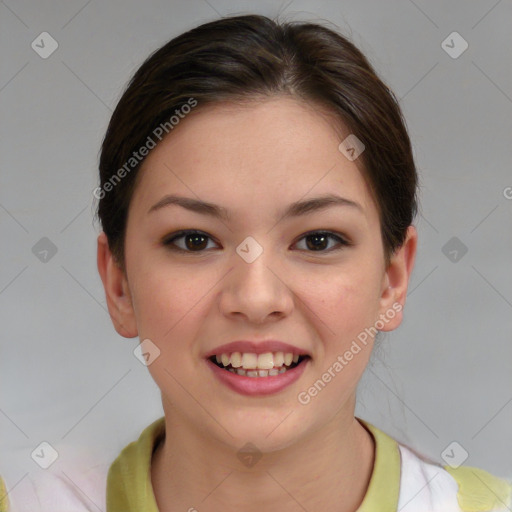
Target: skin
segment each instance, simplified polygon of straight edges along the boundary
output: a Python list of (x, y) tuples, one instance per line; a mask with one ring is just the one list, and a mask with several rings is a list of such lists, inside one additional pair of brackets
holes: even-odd
[[(404, 305), (416, 253), (417, 231), (410, 225), (406, 240), (386, 268), (377, 208), (355, 160), (350, 162), (337, 148), (349, 132), (340, 133), (335, 123), (317, 107), (285, 96), (243, 105), (217, 104), (193, 111), (145, 159), (130, 206), (126, 234), (126, 276), (115, 263), (103, 232), (98, 236), (98, 264), (112, 321), (119, 335), (151, 340), (162, 352), (147, 368), (161, 390), (167, 436), (153, 456), (151, 478), (160, 511), (196, 510), (204, 511), (317, 510), (344, 512), (357, 510), (367, 490), (375, 458), (373, 437), (354, 417), (356, 388), (371, 355), (372, 339), (306, 406), (298, 402), (297, 394), (308, 389), (343, 354), (362, 331), (371, 326), (397, 303)], [(278, 339), (309, 351), (313, 357), (300, 379), (279, 393), (264, 397), (245, 397), (220, 384), (205, 363), (204, 353), (222, 344), (239, 339), (257, 340)], [(165, 195), (173, 193), (214, 203), (227, 208), (232, 217), (229, 223), (171, 205), (149, 214), (147, 210)], [(336, 206), (295, 218), (280, 220), (280, 214), (289, 203), (332, 192), (361, 204), (362, 211), (350, 206)], [(189, 253), (174, 252), (161, 241), (182, 229), (197, 229), (208, 235), (202, 252), (194, 252), (193, 240), (179, 239), (174, 242)], [(318, 252), (303, 234), (313, 230), (326, 230), (343, 235), (352, 245), (343, 247), (333, 238)], [(235, 249), (249, 235), (263, 247), (263, 252), (253, 263), (245, 263)], [(237, 457), (238, 450), (249, 441), (264, 455), (253, 467), (245, 467)], [(400, 311), (379, 330), (391, 331), (403, 321)]]

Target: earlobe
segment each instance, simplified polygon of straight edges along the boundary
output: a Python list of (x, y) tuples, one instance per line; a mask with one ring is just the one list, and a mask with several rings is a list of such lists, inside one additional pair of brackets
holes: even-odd
[(381, 298), (381, 303), (380, 314), (386, 316), (387, 321), (381, 330), (386, 331), (390, 331), (397, 328), (400, 324), (402, 320), (402, 311), (406, 301), (407, 291), (409, 281), (414, 265), (417, 247), (417, 241), (418, 237), (416, 228), (412, 225), (408, 227), (405, 240), (403, 244), (392, 256), (385, 273)]
[(136, 337), (138, 333), (135, 316), (127, 280), (124, 273), (117, 264), (108, 246), (108, 240), (104, 232), (101, 232), (97, 240), (97, 264), (99, 273), (103, 283), (109, 313), (116, 331), (122, 336), (128, 338)]

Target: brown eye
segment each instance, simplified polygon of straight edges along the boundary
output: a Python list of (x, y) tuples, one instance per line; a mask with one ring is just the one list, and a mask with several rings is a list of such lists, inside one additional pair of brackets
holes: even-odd
[[(185, 230), (174, 234), (166, 238), (162, 243), (171, 250), (186, 253), (201, 253), (212, 247), (208, 247), (208, 241), (214, 241), (211, 237), (205, 233), (193, 230)], [(328, 231), (314, 231), (304, 234), (300, 240), (306, 240), (306, 247), (299, 249), (309, 252), (325, 253), (335, 251), (352, 244), (339, 235)], [(338, 247), (328, 246), (332, 241), (337, 242)], [(180, 241), (179, 245), (176, 241)]]
[(306, 238), (307, 241), (306, 244), (309, 249), (315, 250), (322, 250), (328, 247), (329, 237), (322, 233), (323, 234), (318, 234), (308, 235)]
[[(326, 250), (329, 244), (329, 241), (332, 240), (337, 241), (339, 245), (344, 246), (350, 245), (345, 239), (340, 236), (330, 232), (320, 231), (311, 232), (304, 235), (301, 240), (306, 240), (306, 250), (310, 252), (330, 252), (337, 249), (331, 247), (330, 249)], [(342, 247), (338, 247), (339, 250)]]
[[(202, 232), (194, 231), (182, 231), (164, 240), (163, 244), (173, 250), (187, 252), (203, 252), (207, 247), (207, 241), (212, 238)], [(178, 240), (183, 240), (184, 244), (182, 242), (181, 247), (175, 242)]]
[(189, 234), (184, 236), (185, 244), (188, 249), (192, 250), (196, 250), (196, 249), (200, 250), (206, 248), (207, 242), (205, 243), (207, 237), (201, 234)]

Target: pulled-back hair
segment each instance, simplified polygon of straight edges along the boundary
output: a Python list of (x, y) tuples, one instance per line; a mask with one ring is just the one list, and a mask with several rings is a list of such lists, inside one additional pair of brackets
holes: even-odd
[(365, 145), (365, 151), (357, 158), (357, 163), (371, 191), (379, 212), (382, 237), (386, 261), (404, 242), (408, 226), (412, 224), (417, 211), (417, 175), (407, 129), (396, 97), (378, 76), (364, 55), (345, 37), (319, 24), (294, 22), (280, 23), (258, 14), (224, 18), (201, 25), (174, 38), (150, 55), (136, 72), (128, 84), (112, 115), (102, 144), (99, 164), (100, 184), (94, 195), (99, 200), (97, 212), (114, 258), (120, 267), (125, 270), (124, 243), (128, 210), (135, 187), (137, 173), (144, 159), (134, 160), (133, 153), (146, 145), (148, 140), (159, 126), (169, 126), (169, 119), (197, 104), (197, 109), (209, 104), (227, 101), (243, 101), (280, 95), (285, 95), (316, 104), (335, 118)]

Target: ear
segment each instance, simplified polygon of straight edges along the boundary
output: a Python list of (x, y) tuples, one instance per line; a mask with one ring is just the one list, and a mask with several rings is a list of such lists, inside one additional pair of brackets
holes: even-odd
[(126, 276), (116, 262), (109, 248), (108, 241), (106, 234), (102, 231), (98, 237), (97, 254), (97, 262), (98, 270), (104, 286), (109, 313), (116, 331), (122, 336), (128, 338), (136, 337), (138, 333), (133, 306)]
[(395, 329), (401, 324), (403, 316), (402, 312), (406, 299), (408, 284), (414, 265), (417, 247), (417, 243), (418, 235), (415, 227), (411, 225), (408, 228), (405, 240), (403, 244), (392, 256), (384, 275), (381, 293), (380, 307), (379, 311), (383, 326), (378, 330), (385, 331), (390, 331)]

